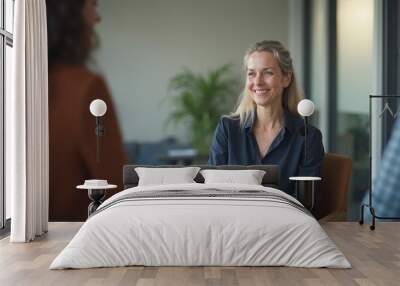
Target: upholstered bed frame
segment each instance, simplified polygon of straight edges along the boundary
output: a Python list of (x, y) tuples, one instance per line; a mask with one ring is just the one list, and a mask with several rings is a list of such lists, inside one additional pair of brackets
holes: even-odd
[[(317, 221), (311, 218), (309, 213), (290, 197), (277, 190), (269, 189), (254, 185), (241, 185), (233, 183), (214, 185), (199, 184), (192, 184), (138, 187), (137, 191), (131, 189), (110, 198), (100, 206), (100, 211), (86, 221), (80, 230), (58, 257), (52, 263), (49, 269), (90, 268), (98, 267), (145, 266), (273, 266), (351, 268), (350, 264), (343, 254), (329, 238)], [(262, 185), (278, 187), (278, 168), (274, 166), (197, 166), (206, 169), (261, 169), (266, 171)], [(134, 170), (135, 166), (124, 166), (124, 180), (125, 188), (134, 187), (138, 182), (138, 177)], [(196, 179), (200, 183), (203, 178), (199, 175)]]
[[(277, 165), (252, 165), (248, 166), (230, 165), (211, 166), (207, 165), (194, 165), (203, 169), (214, 169), (229, 170), (252, 169), (262, 170), (267, 171), (263, 178), (262, 183), (263, 186), (278, 188), (279, 190), (279, 170)], [(130, 165), (124, 165), (123, 170), (123, 179), (124, 189), (135, 187), (138, 185), (139, 178), (137, 173), (135, 171), (135, 167), (156, 167), (160, 168), (173, 167), (186, 167), (184, 166), (180, 166), (172, 165), (174, 166), (166, 165), (162, 166)], [(197, 183), (203, 183), (204, 179), (200, 173), (194, 178)]]

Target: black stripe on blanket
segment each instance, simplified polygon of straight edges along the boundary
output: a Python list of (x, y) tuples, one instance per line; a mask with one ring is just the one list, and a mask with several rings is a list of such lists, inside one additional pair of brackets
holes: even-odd
[(136, 201), (154, 199), (179, 199), (202, 198), (208, 199), (211, 198), (232, 198), (257, 199), (259, 202), (261, 198), (267, 201), (274, 202), (288, 205), (293, 207), (308, 215), (312, 216), (310, 212), (302, 205), (283, 196), (271, 192), (256, 190), (240, 190), (230, 191), (214, 189), (204, 189), (200, 190), (191, 191), (185, 190), (174, 190), (152, 191), (140, 191), (127, 194), (122, 196), (116, 200), (101, 206), (89, 216), (91, 217), (117, 204), (128, 201)]

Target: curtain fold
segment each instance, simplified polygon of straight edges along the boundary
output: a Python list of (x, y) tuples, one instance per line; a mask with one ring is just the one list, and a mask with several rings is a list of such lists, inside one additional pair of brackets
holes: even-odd
[(48, 231), (48, 192), (49, 188), (48, 133), (48, 89), (47, 34), (46, 13), (45, 0), (21, 0), (15, 2), (14, 62), (13, 83), (14, 91), (9, 98), (6, 98), (6, 169), (6, 185), (11, 191), (11, 242), (27, 242)]

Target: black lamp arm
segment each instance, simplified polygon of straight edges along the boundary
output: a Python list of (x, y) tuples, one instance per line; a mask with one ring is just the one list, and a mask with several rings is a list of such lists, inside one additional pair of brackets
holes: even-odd
[(307, 160), (307, 138), (308, 128), (309, 120), (308, 116), (304, 116), (304, 165), (306, 164)]
[(95, 132), (96, 136), (104, 136), (105, 134), (105, 130), (103, 126), (102, 127), (100, 117), (96, 117), (96, 125)]
[(96, 161), (99, 162), (100, 162), (100, 137), (104, 136), (105, 132), (105, 130), (101, 123), (100, 117), (96, 117), (96, 126), (95, 130), (96, 138)]

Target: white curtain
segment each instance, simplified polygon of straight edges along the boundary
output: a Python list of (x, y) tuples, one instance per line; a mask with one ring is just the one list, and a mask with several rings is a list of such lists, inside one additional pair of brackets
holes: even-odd
[(14, 35), (14, 54), (13, 93), (6, 100), (6, 187), (11, 189), (11, 233), (10, 242), (28, 242), (48, 231), (48, 191), (49, 187), (48, 144), (48, 109), (47, 32), (45, 0), (19, 0), (15, 2)]

